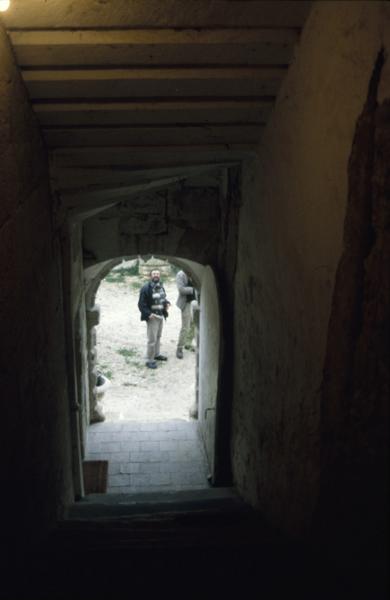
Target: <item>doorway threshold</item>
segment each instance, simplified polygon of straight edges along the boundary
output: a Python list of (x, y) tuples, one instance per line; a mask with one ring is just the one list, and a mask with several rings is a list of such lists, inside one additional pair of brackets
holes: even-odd
[(178, 513), (202, 511), (227, 511), (240, 512), (251, 509), (240, 497), (233, 487), (217, 487), (198, 490), (190, 490), (155, 492), (151, 492), (132, 494), (91, 494), (83, 498), (69, 507), (66, 516), (66, 520), (82, 520), (130, 517), (144, 514)]

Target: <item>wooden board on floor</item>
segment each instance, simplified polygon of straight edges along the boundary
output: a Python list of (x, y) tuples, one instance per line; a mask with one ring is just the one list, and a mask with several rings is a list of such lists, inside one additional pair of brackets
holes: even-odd
[(100, 460), (93, 461), (83, 461), (84, 486), (86, 494), (97, 493), (107, 493), (107, 488), (108, 466), (108, 461)]

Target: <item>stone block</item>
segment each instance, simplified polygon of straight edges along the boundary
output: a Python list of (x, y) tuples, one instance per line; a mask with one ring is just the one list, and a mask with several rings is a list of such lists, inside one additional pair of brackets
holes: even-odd
[(169, 473), (153, 473), (151, 474), (150, 475), (150, 481), (151, 485), (159, 485), (157, 486), (163, 485), (167, 485), (171, 483), (171, 477)]
[(153, 235), (167, 233), (168, 225), (165, 217), (152, 215), (137, 215), (120, 221), (120, 235), (128, 236), (139, 235)]
[(160, 449), (160, 443), (157, 441), (146, 441), (144, 442), (140, 442), (140, 451), (142, 452), (147, 451), (145, 452), (155, 451), (159, 451)]
[(109, 486), (111, 487), (115, 487), (128, 486), (130, 483), (130, 475), (126, 474), (115, 474), (117, 475), (113, 475), (109, 476)]
[(136, 474), (131, 475), (131, 484), (135, 486), (149, 486), (150, 484), (150, 476), (151, 475), (142, 473), (142, 474), (138, 473), (134, 473)]
[(159, 442), (160, 450), (167, 451), (175, 451), (179, 448), (178, 447), (179, 442), (172, 440), (169, 440), (165, 441), (161, 441)]
[(102, 442), (101, 445), (101, 451), (112, 454), (110, 453), (116, 453), (121, 451), (120, 443), (118, 442)]
[(161, 192), (157, 192), (153, 194), (144, 194), (134, 197), (127, 201), (121, 203), (116, 210), (122, 215), (162, 215), (165, 213), (166, 199), (166, 191)]
[(112, 462), (116, 462), (125, 463), (129, 461), (129, 457), (130, 453), (128, 452), (117, 452), (109, 454), (109, 460)]
[(146, 463), (134, 463), (139, 465), (139, 472), (141, 473), (150, 474), (154, 473), (152, 474), (160, 473), (161, 471), (161, 464), (156, 462), (148, 462)]
[(94, 305), (94, 306), (86, 311), (87, 325), (88, 329), (98, 325), (100, 321), (100, 306), (96, 305)]
[(140, 442), (137, 441), (127, 440), (128, 441), (120, 442), (120, 447), (121, 451), (138, 452), (140, 452)]
[(169, 199), (168, 204), (168, 218), (172, 220), (187, 221), (188, 225), (196, 228), (196, 222), (203, 222), (208, 225), (211, 221), (218, 221), (219, 215), (218, 193), (215, 188), (193, 188), (173, 194)]
[(143, 470), (141, 469), (142, 465), (141, 463), (129, 462), (130, 463), (126, 463), (120, 464), (120, 473), (127, 474), (133, 474), (138, 473)]

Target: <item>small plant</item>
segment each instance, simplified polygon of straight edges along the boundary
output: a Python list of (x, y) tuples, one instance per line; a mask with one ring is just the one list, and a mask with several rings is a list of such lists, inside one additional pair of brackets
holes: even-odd
[(130, 276), (139, 275), (139, 263), (138, 260), (135, 264), (129, 267), (118, 269), (126, 275)]
[(139, 281), (132, 281), (131, 284), (130, 284), (133, 289), (138, 290), (142, 287), (143, 283)]
[(108, 379), (111, 380), (114, 378), (113, 372), (111, 371), (107, 365), (100, 365), (102, 366), (98, 366), (98, 371)]
[(116, 352), (119, 354), (124, 357), (126, 364), (129, 365), (136, 367), (138, 366), (138, 361), (134, 360), (138, 355), (138, 354), (137, 350), (125, 348), (121, 348)]
[(112, 271), (103, 279), (107, 282), (110, 283), (125, 283), (125, 275), (119, 271)]
[(123, 348), (119, 348), (121, 349), (117, 350), (117, 353), (126, 358), (134, 358), (139, 353), (135, 350), (130, 348), (131, 349)]
[(142, 363), (138, 361), (134, 361), (130, 364), (132, 364), (132, 366), (138, 369), (143, 369), (144, 367), (144, 363)]

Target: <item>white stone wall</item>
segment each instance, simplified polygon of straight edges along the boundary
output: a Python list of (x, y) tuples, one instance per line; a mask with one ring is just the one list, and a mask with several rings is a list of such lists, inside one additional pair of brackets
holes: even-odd
[[(319, 447), (320, 393), (329, 318), (336, 270), (342, 251), (342, 237), (347, 198), (348, 166), (356, 123), (364, 104), (376, 59), (382, 44), (389, 50), (389, 8), (385, 2), (316, 2), (306, 24), (296, 56), (280, 92), (275, 108), (258, 151), (258, 160), (243, 167), (243, 206), (241, 210), (235, 304), (235, 386), (232, 447), (234, 479), (241, 493), (277, 524), (300, 536), (308, 530), (317, 501), (319, 486)], [(387, 77), (388, 65), (384, 69), (382, 88)]]

